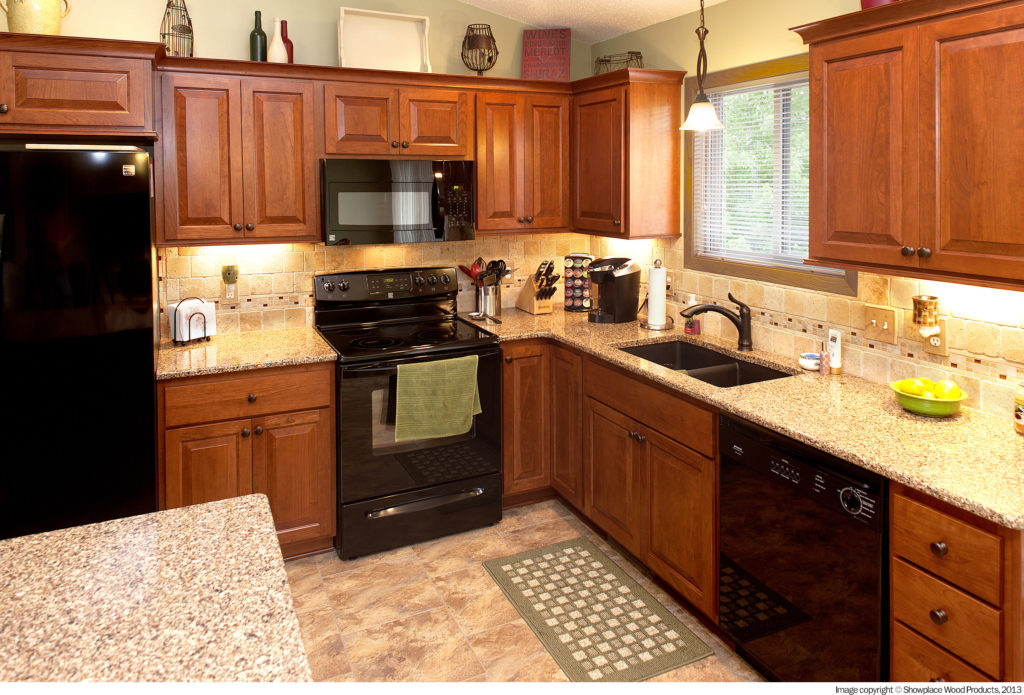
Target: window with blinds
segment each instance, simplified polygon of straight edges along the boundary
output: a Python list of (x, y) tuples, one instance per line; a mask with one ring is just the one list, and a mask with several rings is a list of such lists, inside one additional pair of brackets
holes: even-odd
[(707, 91), (725, 127), (724, 131), (695, 132), (693, 155), (693, 251), (697, 256), (773, 267), (836, 273), (843, 272), (824, 268), (812, 268), (803, 264), (808, 252), (809, 144), (809, 86), (806, 74), (791, 75), (783, 81), (753, 83)]

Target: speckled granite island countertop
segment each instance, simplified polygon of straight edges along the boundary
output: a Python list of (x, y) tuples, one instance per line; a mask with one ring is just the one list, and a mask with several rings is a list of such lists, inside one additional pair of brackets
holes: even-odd
[(197, 341), (184, 346), (174, 346), (170, 340), (162, 341), (158, 352), (156, 376), (158, 380), (265, 368), (334, 361), (338, 355), (313, 327), (304, 327), (211, 336), (211, 341)]
[(0, 541), (0, 681), (308, 681), (312, 678), (300, 635), (269, 504), (263, 494), (244, 497)]
[[(678, 328), (664, 332), (647, 331), (634, 322), (623, 324), (592, 324), (584, 314), (567, 313), (558, 308), (552, 315), (535, 316), (514, 310), (503, 312), (500, 325), (478, 324), (505, 340), (544, 338), (559, 341), (731, 413), (791, 437), (1013, 529), (1024, 529), (1024, 438), (1014, 432), (1012, 422), (966, 407), (956, 417), (941, 419), (919, 417), (901, 409), (888, 386), (849, 376), (825, 376), (801, 371), (796, 365), (782, 363), (777, 355), (763, 352), (737, 353), (735, 342), (704, 336), (693, 338)], [(621, 347), (676, 339), (688, 340), (746, 359), (795, 373), (799, 376), (729, 388), (719, 388), (621, 351)]]

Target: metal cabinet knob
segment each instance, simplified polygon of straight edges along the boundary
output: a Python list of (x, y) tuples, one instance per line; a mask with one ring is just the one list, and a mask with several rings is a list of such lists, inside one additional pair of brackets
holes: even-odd
[(241, 432), (241, 436), (244, 438), (248, 438), (249, 437), (251, 433), (249, 429), (250, 428), (243, 428)]
[(6, 104), (0, 104), (0, 114), (4, 114), (8, 113), (9, 109), (8, 105)]
[(917, 255), (921, 258), (929, 258), (932, 254), (932, 250), (926, 247), (922, 247), (917, 249)]
[(400, 144), (399, 141), (395, 140), (397, 141), (392, 141), (391, 146), (394, 148), (399, 148)]
[(532, 223), (534, 222), (534, 218), (533, 216), (529, 216), (526, 218), (526, 222), (528, 223)]
[(948, 552), (948, 547), (946, 543), (942, 542), (932, 542), (930, 545), (930, 549), (933, 554), (938, 557), (945, 556)]
[(233, 225), (234, 230), (236, 231), (240, 231), (243, 229), (243, 225), (241, 223), (237, 223)]
[(637, 433), (636, 440), (638, 442), (642, 443), (646, 441), (646, 436), (640, 433)]
[(401, 146), (403, 148), (408, 148), (410, 147), (410, 143), (407, 141), (402, 141)]
[(635, 440), (638, 434), (638, 433), (634, 431), (630, 431), (628, 434), (629, 438)]
[(257, 395), (253, 393), (250, 393), (247, 398), (248, 402), (250, 403), (254, 403), (257, 399)]
[(933, 623), (937, 625), (942, 625), (946, 623), (949, 619), (948, 615), (944, 610), (940, 609), (934, 609), (929, 612), (929, 615)]
[(250, 231), (254, 230), (255, 226), (253, 223), (247, 223), (245, 227), (246, 230)]
[(902, 256), (906, 257), (910, 257), (915, 255), (916, 251), (915, 247), (909, 246), (905, 246), (901, 248), (901, 252)]
[(513, 358), (509, 356), (504, 357), (504, 361), (508, 364), (512, 363), (513, 362)]
[(518, 217), (517, 220), (517, 222), (521, 224), (525, 223), (526, 219), (527, 218), (522, 217)]
[(620, 226), (621, 224), (621, 220), (616, 220), (613, 220), (613, 225), (616, 226)]
[(938, 677), (934, 677), (930, 679), (930, 682), (946, 682), (946, 679), (940, 676)]
[(257, 426), (253, 429), (256, 435), (260, 435), (262, 434), (264, 430), (263, 430), (262, 426)]

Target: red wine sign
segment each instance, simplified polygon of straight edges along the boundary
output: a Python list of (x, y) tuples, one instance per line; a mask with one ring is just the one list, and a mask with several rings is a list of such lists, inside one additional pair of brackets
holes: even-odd
[(570, 28), (558, 28), (554, 29), (523, 30), (522, 78), (527, 79), (561, 81), (569, 81), (570, 59)]

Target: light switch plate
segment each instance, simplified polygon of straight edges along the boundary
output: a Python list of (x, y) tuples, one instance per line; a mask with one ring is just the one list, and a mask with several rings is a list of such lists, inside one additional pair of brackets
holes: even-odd
[(893, 344), (897, 344), (897, 313), (895, 309), (868, 305), (865, 309), (865, 322), (864, 337), (868, 340)]
[(947, 340), (947, 323), (946, 319), (939, 319), (938, 324), (941, 332), (929, 338), (921, 338), (924, 342), (924, 350), (926, 353), (940, 356), (949, 356), (949, 350)]

